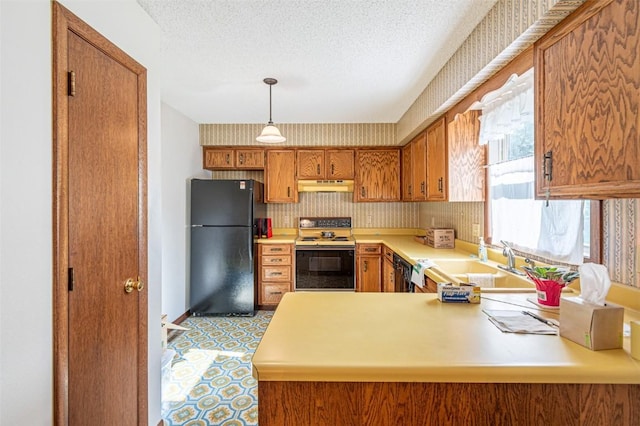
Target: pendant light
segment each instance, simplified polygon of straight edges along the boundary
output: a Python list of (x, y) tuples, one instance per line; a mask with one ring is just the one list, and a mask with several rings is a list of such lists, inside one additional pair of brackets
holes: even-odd
[(263, 80), (269, 87), (269, 122), (264, 128), (261, 133), (256, 139), (258, 142), (269, 143), (278, 143), (285, 142), (286, 138), (282, 136), (278, 128), (273, 124), (272, 117), (272, 100), (271, 93), (273, 85), (277, 84), (277, 80), (273, 78), (266, 78)]

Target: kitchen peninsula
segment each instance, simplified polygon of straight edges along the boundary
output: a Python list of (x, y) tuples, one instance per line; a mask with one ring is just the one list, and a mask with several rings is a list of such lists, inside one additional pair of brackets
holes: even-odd
[[(310, 424), (319, 425), (351, 424), (355, 425), (502, 424), (633, 424), (640, 416), (640, 363), (629, 356), (629, 339), (625, 338), (625, 349), (594, 352), (558, 336), (501, 333), (487, 318), (482, 309), (522, 309), (521, 304), (526, 302), (522, 295), (491, 293), (478, 305), (440, 303), (433, 294), (386, 293), (290, 293), (284, 296), (253, 358), (253, 374), (259, 382), (259, 422), (261, 426)], [(625, 320), (640, 318), (631, 310)]]

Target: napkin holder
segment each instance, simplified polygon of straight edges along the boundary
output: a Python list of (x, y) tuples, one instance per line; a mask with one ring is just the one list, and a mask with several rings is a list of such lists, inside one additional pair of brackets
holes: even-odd
[(587, 348), (594, 351), (601, 350), (622, 348), (624, 308), (619, 306), (608, 303), (603, 306), (596, 305), (586, 302), (580, 297), (565, 297), (560, 300), (560, 323), (559, 332), (560, 336), (566, 338)]

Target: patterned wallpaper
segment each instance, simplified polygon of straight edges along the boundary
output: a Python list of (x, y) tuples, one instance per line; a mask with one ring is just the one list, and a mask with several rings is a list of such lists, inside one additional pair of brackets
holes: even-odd
[[(392, 146), (397, 144), (395, 137), (395, 124), (389, 123), (301, 124), (278, 124), (277, 125), (281, 132), (288, 139), (285, 143), (275, 145), (276, 147), (285, 146)], [(255, 141), (256, 136), (262, 131), (264, 124), (200, 124), (200, 145), (262, 145)], [(273, 145), (261, 144), (265, 146), (275, 146)]]
[(474, 243), (478, 243), (477, 239), (473, 237), (472, 230), (473, 224), (478, 224), (480, 227), (480, 235), (484, 235), (484, 202), (429, 202), (425, 203), (420, 203), (419, 216), (419, 226), (422, 230), (432, 226), (438, 227), (453, 228), (455, 231), (455, 238)]
[(496, 4), (418, 97), (397, 123), (397, 140), (402, 143), (414, 136), (494, 74), (584, 2), (586, 0), (499, 0)]

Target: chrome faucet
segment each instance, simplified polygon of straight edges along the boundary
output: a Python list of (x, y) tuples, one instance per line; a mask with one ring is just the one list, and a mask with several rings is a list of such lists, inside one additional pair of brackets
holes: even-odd
[(498, 265), (500, 268), (512, 273), (519, 275), (523, 275), (525, 274), (519, 271), (515, 268), (515, 256), (512, 249), (506, 241), (502, 240), (500, 241), (503, 245), (503, 253), (502, 251), (503, 256), (507, 257), (507, 265)]

